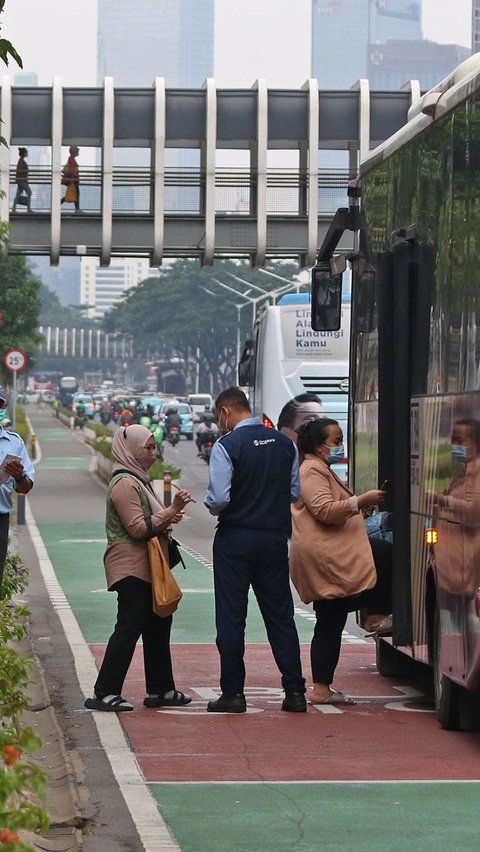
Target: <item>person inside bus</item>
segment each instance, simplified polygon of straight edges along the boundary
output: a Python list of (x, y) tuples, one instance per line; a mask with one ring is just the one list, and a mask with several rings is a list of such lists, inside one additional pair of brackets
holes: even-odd
[(292, 398), (284, 405), (279, 415), (277, 430), (287, 435), (296, 443), (298, 436), (296, 431), (302, 424), (325, 417), (320, 398), (314, 393), (303, 393)]
[(292, 508), (292, 534), (290, 554), (290, 571), (293, 583), (303, 603), (312, 603), (317, 618), (311, 645), (311, 660), (313, 688), (310, 698), (311, 704), (350, 704), (355, 703), (342, 692), (334, 691), (331, 687), (340, 652), (342, 634), (349, 612), (365, 607), (376, 612), (389, 612), (390, 602), (378, 600), (377, 575), (374, 560), (363, 518), (362, 510), (375, 506), (384, 499), (386, 491), (375, 489), (355, 496), (330, 468), (343, 454), (343, 433), (337, 421), (326, 417), (303, 424), (298, 430), (298, 446), (301, 458), (300, 473), (301, 498)]

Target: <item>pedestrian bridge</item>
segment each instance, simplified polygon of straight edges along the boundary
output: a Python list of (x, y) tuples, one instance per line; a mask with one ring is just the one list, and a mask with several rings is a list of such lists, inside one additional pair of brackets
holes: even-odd
[[(262, 265), (267, 257), (299, 257), (303, 265), (313, 265), (318, 247), (338, 206), (347, 206), (346, 182), (357, 174), (359, 158), (406, 123), (409, 106), (421, 95), (418, 81), (409, 81), (401, 91), (371, 92), (365, 79), (347, 91), (320, 91), (316, 80), (309, 80), (300, 90), (268, 90), (265, 80), (258, 80), (251, 89), (219, 90), (211, 78), (198, 90), (165, 89), (164, 79), (156, 79), (151, 89), (116, 89), (112, 78), (106, 78), (102, 88), (80, 89), (64, 88), (57, 77), (51, 87), (12, 87), (10, 77), (3, 77), (1, 91), (2, 132), (10, 148), (0, 147), (0, 216), (10, 223), (9, 253), (49, 255), (52, 264), (57, 264), (61, 255), (93, 255), (107, 266), (112, 256), (149, 256), (152, 265), (161, 265), (163, 257), (196, 256), (207, 266), (218, 256), (250, 256), (254, 265)], [(19, 145), (29, 146), (33, 213), (10, 213), (15, 189), (14, 147)], [(80, 204), (84, 215), (75, 215), (72, 205), (61, 205), (64, 146), (80, 145)], [(219, 167), (219, 153), (247, 151), (247, 168)], [(295, 168), (272, 168), (272, 151), (295, 151)], [(330, 150), (342, 151), (345, 168), (333, 170), (321, 166)], [(41, 148), (50, 165), (32, 166), (34, 146)], [(129, 161), (140, 165), (117, 166), (127, 148)], [(189, 165), (167, 166), (171, 154)], [(96, 166), (87, 165), (87, 147)]]

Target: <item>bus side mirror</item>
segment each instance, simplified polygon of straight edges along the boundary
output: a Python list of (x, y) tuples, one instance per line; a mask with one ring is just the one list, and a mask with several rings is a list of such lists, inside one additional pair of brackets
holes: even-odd
[(254, 382), (255, 365), (254, 356), (254, 343), (252, 339), (245, 341), (238, 365), (238, 380), (240, 386), (253, 386)]
[(316, 331), (332, 331), (339, 330), (341, 326), (342, 284), (342, 273), (332, 274), (330, 263), (316, 265), (312, 270), (311, 285), (312, 298), (311, 305), (311, 328)]
[(376, 272), (373, 266), (367, 265), (361, 276), (355, 274), (352, 289), (355, 296), (355, 309), (354, 313), (355, 321), (355, 331), (364, 333), (372, 331), (374, 326), (375, 289)]

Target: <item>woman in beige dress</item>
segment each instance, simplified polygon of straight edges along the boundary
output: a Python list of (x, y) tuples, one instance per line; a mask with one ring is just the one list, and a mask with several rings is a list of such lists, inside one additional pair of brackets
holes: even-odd
[(185, 507), (191, 500), (190, 493), (182, 489), (177, 492), (171, 506), (166, 508), (161, 504), (153, 491), (147, 472), (155, 459), (155, 442), (150, 430), (140, 424), (118, 429), (112, 441), (112, 453), (115, 463), (107, 494), (106, 528), (107, 544), (104, 560), (108, 591), (116, 591), (118, 599), (117, 622), (108, 643), (103, 661), (94, 688), (94, 697), (84, 701), (88, 709), (116, 712), (134, 710), (133, 705), (122, 697), (123, 684), (138, 640), (142, 636), (144, 665), (147, 695), (143, 702), (146, 707), (181, 706), (190, 703), (191, 698), (175, 688), (170, 650), (170, 636), (173, 616), (161, 617), (153, 613), (151, 579), (147, 544), (148, 538), (158, 535), (164, 554), (168, 558), (168, 532), (171, 524), (181, 521)]
[(302, 601), (312, 603), (317, 619), (311, 646), (311, 661), (313, 685), (310, 701), (315, 704), (339, 704), (354, 703), (341, 692), (333, 691), (331, 687), (340, 652), (342, 632), (349, 612), (366, 604), (363, 593), (374, 588), (377, 581), (375, 566), (361, 510), (375, 505), (383, 499), (385, 492), (374, 489), (356, 497), (334, 474), (329, 465), (344, 458), (342, 430), (336, 420), (322, 418), (302, 425), (298, 431), (298, 446), (302, 461), (300, 467), (301, 499), (292, 506), (292, 535), (290, 555), (290, 569), (292, 580)]

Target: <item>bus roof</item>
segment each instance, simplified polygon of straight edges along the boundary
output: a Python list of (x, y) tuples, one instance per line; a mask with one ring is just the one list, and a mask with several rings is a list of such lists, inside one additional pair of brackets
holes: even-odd
[(366, 174), (430, 125), (448, 112), (480, 88), (480, 53), (476, 53), (459, 65), (452, 73), (424, 95), (409, 109), (409, 119), (406, 124), (388, 139), (368, 154), (361, 164), (360, 169), (361, 176)]
[[(311, 293), (292, 293), (283, 295), (279, 300), (277, 304), (279, 306), (290, 304), (310, 304), (311, 298)], [(350, 302), (351, 298), (350, 294), (342, 294), (342, 302)]]

